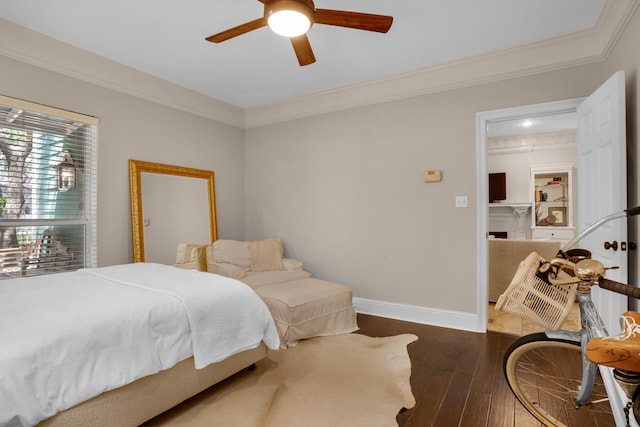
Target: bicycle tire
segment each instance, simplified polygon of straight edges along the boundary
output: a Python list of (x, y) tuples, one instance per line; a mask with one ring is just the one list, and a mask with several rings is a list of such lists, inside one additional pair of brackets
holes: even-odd
[(576, 398), (581, 381), (582, 370), (580, 345), (575, 342), (548, 338), (544, 333), (534, 333), (516, 340), (507, 350), (503, 362), (503, 371), (508, 384), (518, 401), (539, 421), (548, 426), (585, 426), (589, 425), (608, 426), (615, 426), (615, 422), (599, 372), (589, 402), (582, 406), (576, 406)]

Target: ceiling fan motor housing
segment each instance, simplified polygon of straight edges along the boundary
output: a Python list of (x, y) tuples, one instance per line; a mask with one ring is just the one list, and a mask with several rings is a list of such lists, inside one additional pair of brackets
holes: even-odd
[(265, 3), (264, 8), (264, 17), (268, 20), (270, 16), (277, 12), (285, 10), (290, 11), (298, 12), (306, 16), (309, 20), (311, 27), (314, 23), (315, 13), (315, 6), (312, 0), (272, 0)]
[(215, 43), (219, 43), (263, 27), (268, 26), (274, 33), (290, 39), (299, 64), (305, 66), (315, 62), (315, 57), (306, 33), (314, 23), (382, 33), (386, 33), (390, 28), (394, 18), (390, 16), (340, 10), (316, 9), (313, 0), (257, 0), (264, 4), (264, 16), (207, 37), (206, 40)]

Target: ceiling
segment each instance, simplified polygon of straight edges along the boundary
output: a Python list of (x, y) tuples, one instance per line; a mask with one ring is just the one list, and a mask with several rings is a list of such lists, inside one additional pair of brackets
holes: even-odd
[(345, 10), (390, 15), (395, 19), (387, 35), (324, 25), (313, 26), (307, 34), (318, 62), (304, 67), (299, 66), (289, 40), (273, 33), (265, 27), (219, 44), (205, 42), (205, 37), (262, 16), (263, 4), (256, 0), (111, 0), (102, 2), (81, 0), (21, 0), (3, 2), (0, 18), (240, 108), (248, 109), (392, 76), (464, 58), (593, 28), (607, 0), (366, 0), (315, 0), (316, 8)]
[(507, 120), (492, 121), (487, 124), (487, 137), (496, 137), (550, 132), (567, 131), (565, 130), (577, 129), (577, 113), (575, 111), (563, 113), (540, 115), (515, 119)]

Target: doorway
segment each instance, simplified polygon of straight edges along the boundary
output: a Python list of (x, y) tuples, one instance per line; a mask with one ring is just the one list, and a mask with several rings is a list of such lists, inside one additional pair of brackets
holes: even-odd
[[(605, 243), (612, 241), (627, 242), (627, 221), (612, 221), (601, 227), (591, 230), (591, 226), (599, 223), (605, 216), (625, 211), (627, 194), (625, 100), (625, 76), (623, 71), (618, 71), (587, 98), (562, 101), (480, 113), (476, 115), (477, 135), (477, 170), (481, 179), (477, 179), (477, 226), (479, 233), (477, 242), (479, 285), (477, 303), (478, 321), (486, 326), (488, 308), (486, 303), (487, 289), (487, 225), (488, 179), (484, 179), (487, 175), (487, 126), (489, 122), (532, 115), (537, 116), (565, 111), (576, 111), (578, 116), (578, 167), (581, 171), (578, 185), (582, 190), (582, 197), (578, 197), (579, 212), (578, 231), (590, 230), (590, 234), (581, 236), (580, 246), (592, 252), (593, 258), (600, 260), (608, 266), (617, 266), (617, 269), (609, 270), (607, 277), (615, 281), (627, 282), (627, 253), (624, 249), (619, 251)], [(614, 336), (620, 333), (620, 314), (628, 308), (627, 297), (594, 287), (592, 297), (609, 332)], [(602, 375), (609, 387), (613, 387), (618, 392), (610, 394), (610, 403), (615, 413), (622, 414), (626, 398), (623, 391), (614, 381), (610, 370), (603, 370)]]
[(504, 109), (478, 113), (476, 119), (477, 139), (476, 150), (478, 178), (476, 182), (476, 187), (478, 204), (477, 221), (478, 234), (477, 245), (479, 282), (477, 303), (478, 323), (478, 330), (486, 330), (488, 322), (488, 274), (488, 250), (486, 237), (489, 231), (488, 226), (489, 219), (488, 214), (488, 179), (484, 178), (488, 176), (488, 129), (490, 124), (507, 123), (529, 117), (547, 117), (576, 112), (578, 106), (583, 102), (584, 98), (573, 99)]
[[(578, 168), (583, 172), (578, 175), (578, 187), (582, 188), (583, 197), (578, 197), (578, 231), (587, 230), (607, 215), (621, 212), (626, 209), (627, 187), (626, 162), (625, 89), (625, 73), (619, 70), (588, 97), (478, 113), (476, 117), (477, 139), (476, 151), (478, 178), (476, 184), (478, 205), (477, 210), (477, 269), (478, 275), (477, 314), (478, 330), (486, 330), (488, 309), (486, 299), (488, 290), (487, 221), (488, 204), (487, 133), (488, 123), (530, 116), (541, 116), (576, 111), (578, 116)], [(627, 283), (627, 251), (605, 244), (612, 241), (627, 242), (627, 221), (612, 221), (582, 237), (579, 242), (581, 247), (589, 249), (593, 257), (616, 269), (609, 270), (607, 278)], [(592, 296), (610, 333), (616, 336), (620, 331), (619, 315), (628, 308), (627, 297), (594, 287)]]

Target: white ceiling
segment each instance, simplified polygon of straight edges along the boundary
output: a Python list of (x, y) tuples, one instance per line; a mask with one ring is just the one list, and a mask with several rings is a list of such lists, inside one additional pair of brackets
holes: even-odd
[(262, 16), (263, 4), (256, 0), (111, 0), (105, 1), (69, 0), (4, 0), (0, 12), (1, 18), (136, 69), (241, 108), (251, 108), (412, 71), (454, 60), (593, 28), (605, 4), (605, 0), (338, 0), (316, 0), (316, 8), (346, 10), (394, 16), (394, 23), (387, 35), (323, 25), (313, 26), (307, 34), (318, 62), (304, 67), (299, 66), (289, 40), (276, 35), (267, 28), (262, 28), (220, 44), (205, 42), (205, 37)]
[(516, 135), (521, 135), (537, 133), (564, 131), (577, 128), (577, 112), (570, 112), (547, 115), (541, 115), (509, 120), (494, 121), (487, 123), (487, 136), (494, 137)]

